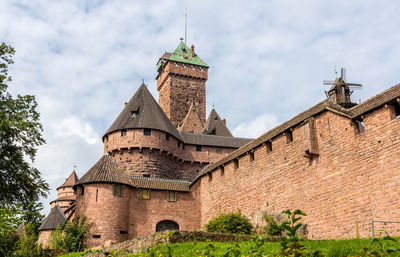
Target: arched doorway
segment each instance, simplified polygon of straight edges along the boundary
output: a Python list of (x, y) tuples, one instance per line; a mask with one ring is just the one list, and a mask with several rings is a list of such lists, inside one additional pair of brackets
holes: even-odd
[(158, 222), (156, 226), (156, 232), (160, 232), (170, 230), (179, 230), (179, 226), (176, 222), (169, 220), (165, 220)]

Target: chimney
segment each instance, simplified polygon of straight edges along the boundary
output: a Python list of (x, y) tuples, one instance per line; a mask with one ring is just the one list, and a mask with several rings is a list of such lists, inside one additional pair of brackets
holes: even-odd
[(124, 102), (124, 107), (126, 107), (128, 103), (129, 102)]
[(226, 119), (224, 118), (221, 120), (224, 125), (226, 126)]
[(194, 46), (193, 44), (191, 47), (191, 56), (194, 57), (195, 57)]

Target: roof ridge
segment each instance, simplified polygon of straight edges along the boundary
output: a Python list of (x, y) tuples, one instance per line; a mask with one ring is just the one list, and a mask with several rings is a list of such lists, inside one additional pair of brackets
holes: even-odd
[(180, 182), (186, 182), (190, 183), (192, 181), (177, 179), (161, 178), (151, 177), (135, 176), (129, 176), (130, 178), (137, 179), (145, 180), (156, 181), (163, 181)]

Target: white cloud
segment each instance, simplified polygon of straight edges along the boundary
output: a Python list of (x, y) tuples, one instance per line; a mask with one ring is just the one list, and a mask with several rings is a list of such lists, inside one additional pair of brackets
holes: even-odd
[(255, 118), (242, 123), (241, 123), (234, 128), (233, 132), (234, 136), (240, 137), (255, 138), (259, 137), (261, 135), (279, 124), (277, 119), (275, 115), (269, 114), (263, 114)]
[(83, 122), (76, 117), (72, 116), (61, 120), (60, 124), (55, 123), (51, 126), (54, 131), (54, 135), (56, 140), (57, 140), (61, 137), (77, 136), (85, 140), (86, 144), (94, 144), (98, 142), (99, 136), (89, 123)]

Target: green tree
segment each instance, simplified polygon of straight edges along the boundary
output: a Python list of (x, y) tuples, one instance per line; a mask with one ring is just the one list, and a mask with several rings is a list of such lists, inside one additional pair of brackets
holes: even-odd
[(47, 196), (48, 188), (48, 184), (42, 179), (39, 171), (30, 164), (34, 161), (38, 146), (46, 143), (41, 134), (43, 129), (39, 121), (39, 114), (37, 111), (37, 103), (34, 96), (30, 95), (18, 95), (14, 97), (7, 91), (11, 78), (8, 73), (8, 65), (13, 64), (13, 56), (15, 52), (12, 47), (2, 43), (0, 46), (0, 206), (9, 207), (20, 205), (23, 209), (27, 209), (29, 204), (37, 201), (40, 196)]
[(16, 244), (16, 232), (18, 227), (21, 222), (21, 211), (16, 208), (0, 208), (0, 256), (11, 256)]

